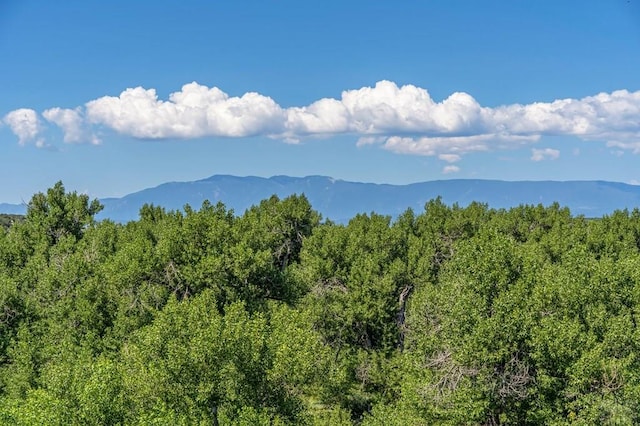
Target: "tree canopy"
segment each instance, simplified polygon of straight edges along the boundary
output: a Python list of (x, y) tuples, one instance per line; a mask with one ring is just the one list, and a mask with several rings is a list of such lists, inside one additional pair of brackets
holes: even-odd
[(139, 219), (125, 224), (94, 220), (102, 205), (59, 184), (31, 198), (25, 218), (0, 229), (0, 423), (22, 425), (309, 424), (403, 425), (408, 424), (635, 424), (640, 422), (640, 331), (636, 325), (640, 304), (640, 210), (622, 211), (594, 220), (575, 217), (562, 206), (521, 206), (506, 211), (475, 203), (462, 207), (432, 199), (420, 213), (408, 210), (395, 219), (375, 213), (356, 215), (345, 226), (322, 220), (304, 196), (272, 197), (238, 215), (221, 204), (171, 211), (148, 204), (141, 209)]

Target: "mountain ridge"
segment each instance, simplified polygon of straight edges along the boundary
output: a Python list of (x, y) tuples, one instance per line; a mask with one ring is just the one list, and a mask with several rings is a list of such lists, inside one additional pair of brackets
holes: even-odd
[[(574, 215), (597, 217), (619, 210), (640, 207), (640, 186), (602, 180), (583, 181), (577, 180), (565, 181), (543, 180), (506, 181), (489, 179), (459, 179), (439, 180), (401, 184), (355, 182), (319, 175), (300, 177), (278, 175), (267, 177), (226, 175), (212, 175), (198, 180), (182, 182), (167, 182), (119, 197), (112, 197), (100, 199), (106, 208), (98, 215), (98, 219), (108, 218), (120, 222), (137, 219), (140, 207), (146, 203), (158, 205), (170, 210), (182, 209), (186, 203), (197, 209), (205, 199), (213, 203), (221, 202), (238, 214), (274, 194), (281, 198), (294, 194), (305, 194), (312, 206), (326, 218), (339, 222), (345, 222), (357, 214), (374, 212), (395, 217), (410, 208), (420, 212), (428, 201), (440, 196), (445, 203), (465, 206), (474, 201), (488, 204), (492, 208), (508, 208), (523, 204), (548, 205), (557, 202), (564, 207), (568, 207)], [(20, 214), (26, 212), (26, 205), (0, 204), (0, 213)]]

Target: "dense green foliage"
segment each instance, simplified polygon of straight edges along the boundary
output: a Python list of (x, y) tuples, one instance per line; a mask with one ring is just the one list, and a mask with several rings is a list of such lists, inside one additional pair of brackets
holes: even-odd
[(375, 425), (486, 424), (639, 424), (640, 417), (640, 331), (636, 325), (640, 307), (640, 210), (618, 212), (595, 221), (573, 216), (560, 206), (523, 206), (506, 211), (475, 203), (463, 208), (431, 200), (418, 215), (409, 210), (395, 220), (375, 214), (355, 216), (346, 226), (321, 221), (304, 196), (267, 199), (238, 217), (220, 204), (170, 213), (155, 206), (142, 207), (139, 220), (124, 225), (93, 219), (102, 206), (83, 195), (66, 192), (60, 183), (31, 200), (25, 220), (0, 231), (0, 424), (96, 425), (287, 424)]
[(14, 223), (24, 220), (24, 216), (20, 215), (12, 214), (8, 214), (0, 213), (0, 229), (7, 229)]

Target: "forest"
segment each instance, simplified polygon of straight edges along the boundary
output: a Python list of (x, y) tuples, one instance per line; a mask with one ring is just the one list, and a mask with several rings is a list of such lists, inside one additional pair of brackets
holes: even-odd
[(145, 204), (137, 220), (122, 224), (94, 218), (103, 206), (83, 194), (67, 192), (61, 182), (30, 199), (25, 219), (6, 220), (0, 230), (0, 425), (483, 425), (640, 424), (640, 332), (636, 325), (640, 311), (640, 210), (621, 211), (599, 218), (576, 216), (558, 204), (496, 209), (476, 202), (464, 207), (431, 200), (420, 213), (408, 210), (395, 219), (374, 213), (356, 215), (344, 226), (321, 218), (303, 195), (280, 199), (274, 196), (240, 214), (210, 203), (176, 212)]

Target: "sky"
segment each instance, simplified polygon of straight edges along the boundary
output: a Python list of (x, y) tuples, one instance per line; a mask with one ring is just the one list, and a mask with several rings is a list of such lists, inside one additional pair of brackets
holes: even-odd
[(0, 202), (18, 203), (62, 180), (66, 188), (98, 197), (119, 196), (170, 181), (191, 181), (222, 173), (240, 176), (323, 175), (345, 180), (399, 184), (442, 179), (559, 180), (605, 180), (640, 184), (640, 0), (487, 0), (325, 1), (119, 0), (0, 0), (0, 182)]

